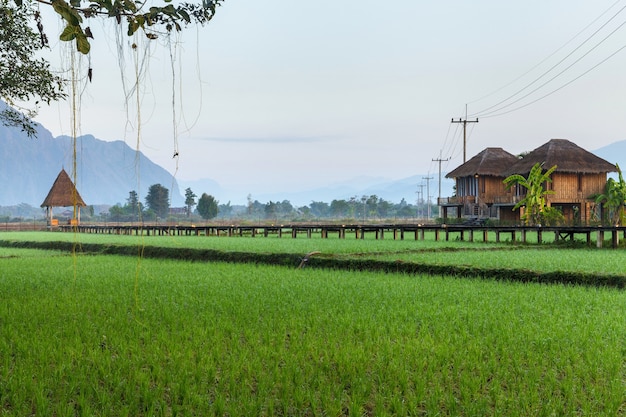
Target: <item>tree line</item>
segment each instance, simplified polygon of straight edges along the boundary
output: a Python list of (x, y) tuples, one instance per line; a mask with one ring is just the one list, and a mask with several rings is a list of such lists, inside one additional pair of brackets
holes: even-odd
[[(335, 199), (330, 202), (314, 201), (304, 206), (294, 206), (289, 200), (261, 202), (248, 195), (246, 205), (234, 206), (229, 203), (221, 204), (211, 195), (203, 192), (199, 198), (189, 187), (185, 191), (185, 206), (181, 208), (170, 208), (169, 190), (160, 184), (155, 184), (149, 187), (144, 204), (140, 201), (136, 191), (131, 191), (124, 205), (118, 204), (109, 208), (108, 219), (112, 221), (149, 221), (162, 220), (174, 217), (200, 218), (207, 220), (216, 218), (229, 219), (236, 218), (261, 220), (312, 220), (322, 218), (336, 218), (360, 220), (369, 220), (381, 218), (408, 218), (425, 217), (427, 210), (425, 203), (420, 205), (410, 204), (403, 199), (398, 203), (393, 203), (375, 195), (353, 196), (348, 199)], [(437, 207), (433, 206), (430, 211), (437, 212)]]
[[(133, 190), (129, 192), (125, 205), (117, 204), (109, 208), (109, 219), (115, 221), (152, 221), (160, 219), (166, 219), (173, 214), (170, 206), (169, 189), (160, 184), (154, 184), (149, 187), (148, 192), (145, 198), (145, 206), (140, 200), (137, 192)], [(204, 192), (197, 201), (197, 196), (189, 187), (185, 191), (185, 206), (183, 215), (190, 217), (194, 213), (207, 220), (216, 217), (218, 213), (218, 202), (214, 197)]]

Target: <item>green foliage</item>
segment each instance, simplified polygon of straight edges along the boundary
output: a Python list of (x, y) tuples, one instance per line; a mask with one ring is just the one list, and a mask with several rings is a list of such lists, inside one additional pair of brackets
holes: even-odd
[[(49, 103), (64, 98), (63, 85), (62, 79), (54, 74), (50, 69), (49, 63), (42, 58), (37, 58), (38, 52), (47, 47), (48, 42), (45, 34), (34, 32), (29, 23), (32, 18), (41, 31), (40, 15), (31, 7), (30, 3), (17, 7), (11, 6), (7, 0), (0, 0), (0, 99), (4, 101), (10, 106), (0, 111), (0, 123), (9, 126), (18, 127), (30, 137), (36, 136), (36, 125), (31, 119), (36, 116), (39, 102)], [(35, 108), (20, 107), (19, 103), (35, 101)]]
[(626, 214), (624, 210), (624, 205), (626, 202), (626, 182), (623, 177), (622, 172), (617, 163), (616, 166), (618, 173), (618, 180), (611, 178), (608, 179), (605, 187), (605, 193), (595, 196), (595, 201), (604, 205), (607, 210), (611, 224), (617, 226), (624, 223), (626, 219)]
[(539, 219), (539, 223), (546, 226), (555, 226), (560, 225), (564, 223), (565, 219), (561, 210), (551, 206), (545, 206), (540, 213)]
[[(182, 25), (193, 23), (204, 25), (212, 19), (218, 7), (224, 0), (203, 0), (199, 3), (192, 3), (182, 2), (176, 5), (172, 4), (171, 0), (163, 0), (161, 4), (157, 2), (147, 3), (141, 1), (121, 0), (72, 0), (68, 3), (64, 0), (51, 0), (51, 4), (54, 10), (65, 22), (65, 26), (59, 38), (63, 41), (75, 41), (77, 50), (85, 55), (90, 52), (90, 44), (88, 39), (93, 37), (90, 27), (84, 24), (85, 19), (99, 17), (115, 19), (118, 24), (127, 23), (127, 36), (133, 36), (139, 29), (143, 30), (149, 39), (155, 39), (162, 33), (182, 30)], [(21, 4), (21, 0), (15, 1)]]
[(544, 189), (544, 184), (552, 181), (550, 176), (557, 169), (556, 165), (544, 172), (543, 173), (542, 164), (536, 163), (526, 178), (518, 174), (511, 175), (504, 180), (507, 190), (516, 184), (526, 189), (526, 196), (514, 206), (513, 210), (516, 210), (525, 205), (526, 210), (522, 218), (527, 224), (532, 225), (543, 224), (541, 222), (549, 219), (553, 221), (557, 214), (553, 211), (544, 216), (544, 212), (546, 207), (546, 196), (555, 192)]
[(160, 184), (154, 184), (149, 187), (148, 192), (146, 196), (146, 206), (151, 210), (158, 216), (162, 218), (166, 218), (169, 213), (169, 190), (165, 187)]
[(132, 222), (143, 219), (142, 215), (144, 210), (142, 203), (139, 201), (137, 192), (133, 190), (129, 192), (129, 196), (124, 206), (120, 206), (119, 204), (113, 206), (109, 208), (109, 220), (117, 222), (131, 221)]
[(198, 202), (197, 207), (197, 211), (203, 219), (211, 219), (216, 217), (218, 213), (218, 202), (213, 196), (206, 194), (208, 193), (203, 193)]
[(198, 196), (190, 189), (192, 188), (187, 188), (185, 191), (185, 201), (187, 216), (188, 217), (190, 216), (193, 210), (193, 208), (196, 204), (196, 200), (194, 199)]

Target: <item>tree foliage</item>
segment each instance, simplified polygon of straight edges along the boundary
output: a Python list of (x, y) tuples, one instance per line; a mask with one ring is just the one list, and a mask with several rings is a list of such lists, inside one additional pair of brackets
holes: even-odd
[(626, 183), (623, 178), (622, 171), (616, 163), (616, 167), (618, 172), (618, 178), (617, 182), (614, 178), (609, 178), (605, 186), (605, 193), (595, 196), (595, 201), (604, 205), (607, 210), (612, 225), (617, 226), (624, 223), (626, 216), (624, 209), (624, 205), (626, 202)]
[(165, 187), (160, 184), (154, 184), (149, 187), (147, 195), (145, 199), (147, 207), (155, 213), (158, 217), (164, 218), (168, 216), (169, 212), (169, 190)]
[[(0, 110), (0, 123), (9, 126), (18, 127), (30, 137), (36, 136), (35, 125), (31, 120), (36, 114), (39, 102), (49, 103), (64, 98), (63, 83), (62, 79), (51, 71), (49, 63), (42, 58), (36, 57), (39, 52), (48, 46), (48, 40), (43, 32), (38, 33), (31, 27), (30, 23), (33, 19), (38, 28), (42, 28), (40, 14), (32, 8), (30, 3), (17, 7), (5, 0), (0, 0), (0, 98), (10, 106)], [(29, 108), (23, 107), (17, 103), (34, 101), (36, 106)]]
[[(89, 38), (93, 38), (93, 33), (87, 21), (94, 18), (113, 19), (120, 25), (125, 24), (127, 36), (132, 36), (141, 29), (149, 39), (157, 39), (160, 35), (176, 31), (181, 31), (183, 26), (193, 23), (204, 25), (210, 21), (223, 0), (202, 0), (197, 3), (181, 2), (175, 5), (171, 0), (154, 0), (148, 1), (128, 0), (7, 0), (0, 0), (0, 98), (10, 106), (6, 109), (0, 109), (0, 124), (19, 127), (31, 137), (36, 135), (35, 124), (32, 120), (36, 115), (39, 102), (50, 103), (64, 98), (64, 80), (52, 72), (48, 61), (36, 57), (39, 51), (49, 45), (40, 14), (35, 5), (51, 6), (64, 22), (64, 27), (58, 37), (62, 41), (75, 42), (76, 50), (83, 54), (89, 54), (91, 47)], [(17, 102), (24, 102), (36, 101), (34, 108), (21, 107)], [(90, 67), (87, 76), (91, 80), (92, 71)]]
[(531, 169), (527, 177), (517, 174), (511, 175), (504, 180), (507, 190), (516, 184), (526, 189), (526, 195), (514, 206), (513, 210), (516, 210), (523, 206), (527, 207), (522, 218), (527, 224), (532, 225), (541, 224), (544, 218), (553, 221), (556, 214), (553, 209), (546, 207), (546, 196), (550, 194), (554, 194), (554, 191), (544, 189), (544, 184), (552, 182), (551, 175), (556, 169), (555, 165), (543, 173), (542, 164), (536, 163)]
[(197, 207), (197, 211), (203, 219), (211, 219), (216, 217), (218, 213), (218, 202), (213, 196), (203, 193), (198, 201)]
[(187, 188), (185, 191), (185, 202), (187, 217), (188, 217), (192, 214), (193, 208), (196, 204), (196, 200), (195, 200), (197, 196), (191, 189), (192, 188)]
[[(61, 41), (74, 41), (79, 52), (86, 54), (90, 51), (89, 38), (94, 38), (91, 29), (85, 23), (87, 19), (99, 17), (112, 18), (119, 24), (126, 24), (127, 28), (126, 33), (131, 36), (141, 29), (149, 39), (156, 39), (162, 33), (168, 33), (174, 30), (181, 31), (183, 26), (192, 23), (205, 24), (213, 18), (217, 8), (224, 0), (203, 0), (199, 3), (190, 3), (184, 2), (174, 5), (171, 0), (155, 1), (150, 2), (125, 0), (72, 0), (68, 2), (64, 0), (51, 0), (51, 4), (55, 12), (63, 19), (65, 26), (59, 37)], [(15, 0), (19, 5), (23, 0)], [(35, 0), (43, 3), (43, 0)]]

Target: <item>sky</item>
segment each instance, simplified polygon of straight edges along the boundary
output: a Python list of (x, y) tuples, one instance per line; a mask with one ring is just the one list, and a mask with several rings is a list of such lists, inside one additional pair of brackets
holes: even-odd
[[(501, 147), (514, 154), (533, 150), (553, 138), (568, 139), (589, 151), (626, 138), (626, 125), (623, 120), (626, 103), (626, 50), (626, 0), (529, 0), (522, 2), (501, 1), (341, 0), (296, 1), (290, 0), (226, 0), (206, 27), (188, 26), (181, 35), (148, 43), (143, 36), (119, 41), (114, 23), (94, 20), (89, 23), (95, 38), (90, 56), (74, 58), (67, 47), (54, 40), (61, 28), (53, 17), (46, 15), (45, 27), (53, 41), (49, 59), (59, 67), (72, 68), (83, 79), (89, 66), (93, 71), (92, 82), (77, 81), (77, 134), (91, 134), (104, 141), (124, 140), (182, 180), (212, 179), (227, 188), (249, 194), (321, 187), (363, 176), (400, 179), (418, 175), (438, 175), (439, 159), (444, 173), (463, 163), (463, 125), (450, 120), (479, 120), (467, 125), (467, 160), (487, 147)], [(68, 102), (42, 108), (37, 120), (55, 135), (72, 134), (72, 111)], [(129, 88), (140, 73), (140, 90)]]

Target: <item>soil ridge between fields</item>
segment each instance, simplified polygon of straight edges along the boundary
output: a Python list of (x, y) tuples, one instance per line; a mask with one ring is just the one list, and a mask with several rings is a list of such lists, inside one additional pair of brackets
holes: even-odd
[[(480, 278), (507, 281), (533, 283), (576, 285), (599, 287), (610, 287), (622, 289), (626, 287), (626, 276), (622, 275), (564, 271), (536, 271), (528, 269), (486, 268), (461, 265), (441, 265), (398, 260), (354, 259), (338, 258), (331, 254), (320, 254), (306, 260), (305, 268), (322, 268), (326, 269), (410, 274), (414, 275), (423, 274), (434, 276), (448, 276), (468, 278)], [(177, 247), (167, 247), (66, 242), (62, 241), (22, 241), (0, 240), (0, 247), (51, 250), (74, 253), (132, 256), (140, 255), (146, 258), (181, 260), (200, 262), (252, 263), (283, 266), (297, 268), (302, 262), (305, 254), (281, 253), (261, 253)]]

